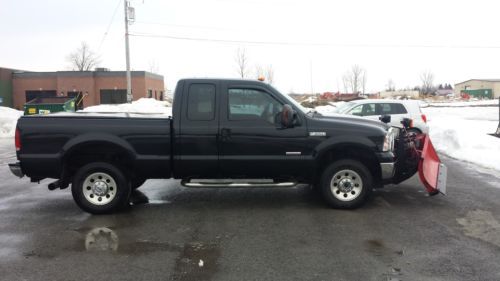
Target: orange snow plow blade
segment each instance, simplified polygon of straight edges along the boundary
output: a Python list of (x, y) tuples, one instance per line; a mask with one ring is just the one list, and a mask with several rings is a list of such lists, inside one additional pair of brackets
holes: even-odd
[(428, 135), (422, 135), (423, 147), (421, 152), (420, 150), (420, 156), (421, 156), (418, 167), (419, 178), (426, 188), (430, 195), (435, 195), (439, 193), (446, 194), (446, 190), (447, 168), (440, 160), (436, 152)]

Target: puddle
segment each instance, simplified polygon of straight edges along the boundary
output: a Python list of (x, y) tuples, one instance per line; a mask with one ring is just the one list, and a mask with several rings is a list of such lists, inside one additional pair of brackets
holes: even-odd
[(85, 249), (88, 251), (117, 251), (119, 245), (119, 241), (118, 237), (114, 231), (108, 228), (104, 227), (98, 227), (100, 228), (95, 228), (88, 232), (85, 239)]

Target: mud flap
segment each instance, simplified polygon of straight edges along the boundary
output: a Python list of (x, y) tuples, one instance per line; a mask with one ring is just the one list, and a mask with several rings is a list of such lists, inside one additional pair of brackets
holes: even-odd
[(421, 152), (420, 151), (421, 156), (418, 167), (419, 178), (431, 196), (439, 193), (446, 194), (446, 190), (447, 168), (440, 160), (436, 152), (428, 135), (425, 135), (423, 140), (424, 144)]

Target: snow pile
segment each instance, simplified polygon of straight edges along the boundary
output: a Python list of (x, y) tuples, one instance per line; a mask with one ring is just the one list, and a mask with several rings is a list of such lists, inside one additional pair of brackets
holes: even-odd
[(23, 114), (23, 112), (11, 108), (0, 106), (0, 138), (2, 138), (13, 137), (15, 133), (15, 129), (17, 121)]
[(500, 170), (500, 138), (487, 135), (495, 132), (498, 125), (498, 107), (456, 107), (434, 107), (422, 108), (422, 110), (427, 116), (430, 132), (431, 140), (438, 151), (454, 158), (474, 163), (486, 167)]
[(142, 98), (138, 100), (131, 103), (119, 104), (104, 104), (95, 106), (91, 106), (86, 108), (81, 111), (85, 112), (89, 112), (112, 113), (117, 112), (124, 113), (122, 112), (133, 113), (151, 113), (171, 115), (172, 113), (172, 109), (169, 102), (165, 101), (160, 101), (150, 98)]

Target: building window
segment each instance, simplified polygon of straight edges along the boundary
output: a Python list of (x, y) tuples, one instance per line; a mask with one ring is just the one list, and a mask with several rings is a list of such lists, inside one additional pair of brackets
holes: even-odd
[(153, 93), (152, 89), (149, 89), (147, 93), (147, 98), (152, 98), (152, 93)]

